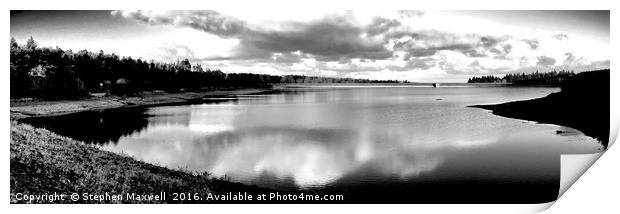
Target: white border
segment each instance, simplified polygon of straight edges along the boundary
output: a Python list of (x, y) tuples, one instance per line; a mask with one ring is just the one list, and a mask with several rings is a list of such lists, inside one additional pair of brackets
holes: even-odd
[[(27, 1), (4, 1), (0, 4), (4, 5), (2, 28), (9, 39), (9, 9), (165, 9), (266, 10), (274, 12), (286, 9), (319, 10), (328, 9), (354, 9), (369, 10), (384, 9), (388, 10), (405, 9), (455, 10), (482, 9), (529, 10), (548, 9), (574, 9), (578, 10), (595, 9), (613, 10), (611, 24), (617, 23), (616, 6), (609, 1), (596, 0), (580, 1), (573, 0), (565, 1), (555, 0), (551, 1), (523, 0), (507, 2), (503, 1), (482, 0), (448, 1), (444, 0), (422, 1), (400, 0), (384, 0), (361, 4), (357, 1), (312, 0), (303, 2), (290, 0), (262, 0), (258, 1), (228, 0), (213, 1), (197, 0), (177, 0), (164, 2), (117, 0), (95, 1), (71, 0), (31, 0)], [(9, 128), (9, 75), (8, 68), (9, 52), (4, 49), (2, 61), (4, 65), (0, 78), (0, 99), (5, 103), (0, 121), (4, 121), (0, 134), (5, 146), (1, 152), (5, 161), (0, 165), (5, 175), (2, 178), (2, 199), (11, 212), (40, 212), (51, 213), (82, 212), (87, 213), (130, 212), (148, 213), (153, 212), (165, 212), (188, 213), (197, 212), (220, 213), (236, 212), (251, 213), (258, 211), (274, 213), (314, 213), (323, 211), (347, 213), (407, 212), (424, 213), (487, 213), (525, 211), (517, 205), (278, 205), (188, 205), (184, 206), (174, 205), (137, 206), (129, 205), (99, 205), (95, 206), (83, 205), (43, 205), (31, 206), (9, 205)], [(619, 149), (611, 147), (593, 166), (553, 207), (545, 212), (558, 213), (616, 213), (620, 210), (615, 193), (620, 192), (618, 175)], [(612, 94), (618, 95), (618, 87), (613, 85), (618, 82), (618, 74), (612, 71)], [(616, 134), (619, 119), (616, 108), (612, 108), (612, 119)], [(612, 41), (612, 61), (616, 63), (618, 46)], [(618, 100), (612, 98), (612, 106), (618, 107)]]

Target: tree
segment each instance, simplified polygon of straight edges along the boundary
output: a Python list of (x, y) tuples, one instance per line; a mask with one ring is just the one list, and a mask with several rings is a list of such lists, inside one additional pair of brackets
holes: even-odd
[(10, 49), (13, 50), (19, 48), (19, 46), (16, 41), (13, 37), (11, 37), (10, 42)]
[(186, 71), (190, 71), (192, 66), (191, 65), (190, 61), (186, 58), (185, 59), (179, 62), (179, 66), (181, 70)]
[(37, 44), (35, 40), (34, 40), (32, 36), (27, 40), (26, 47), (26, 49), (31, 50), (33, 50), (37, 48)]

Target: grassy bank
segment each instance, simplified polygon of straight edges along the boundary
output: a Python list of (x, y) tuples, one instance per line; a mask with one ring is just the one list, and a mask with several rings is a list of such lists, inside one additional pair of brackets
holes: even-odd
[(528, 120), (571, 127), (580, 130), (586, 135), (597, 138), (606, 148), (609, 140), (610, 116), (610, 96), (609, 87), (610, 75), (609, 70), (600, 70), (580, 73), (565, 81), (561, 86), (561, 91), (542, 98), (491, 105), (476, 105), (470, 107), (475, 107), (490, 110), (495, 114), (501, 116)]
[[(183, 201), (174, 201), (170, 194), (186, 192), (197, 193), (205, 199), (208, 193), (217, 194), (240, 191), (251, 193), (264, 192), (261, 188), (245, 185), (211, 177), (207, 174), (187, 172), (180, 170), (174, 170), (138, 161), (130, 157), (120, 155), (99, 149), (81, 142), (57, 135), (44, 129), (35, 128), (29, 125), (12, 122), (11, 127), (10, 158), (10, 181), (11, 203), (22, 203), (26, 202), (16, 200), (16, 193), (29, 194), (62, 193), (66, 194), (77, 193), (106, 194), (122, 194), (133, 193), (141, 195), (156, 194), (166, 192), (168, 196), (165, 201), (141, 201), (129, 200), (125, 198), (121, 201), (102, 201), (102, 203), (183, 203)], [(80, 200), (75, 202), (68, 200), (53, 203), (92, 203), (98, 201), (88, 201)], [(47, 201), (32, 201), (36, 203), (50, 203)], [(202, 200), (200, 203), (209, 203)]]
[[(165, 201), (140, 201), (124, 199), (120, 201), (101, 201), (101, 203), (182, 203), (198, 201), (173, 201), (170, 193), (198, 193), (204, 198), (209, 194), (221, 194), (232, 192), (263, 193), (265, 189), (246, 185), (212, 177), (205, 173), (170, 169), (142, 162), (129, 157), (109, 152), (73, 139), (61, 136), (47, 130), (33, 127), (29, 125), (12, 121), (11, 126), (10, 159), (10, 177), (11, 203), (26, 203), (26, 201), (18, 201), (16, 197), (18, 193), (34, 195), (41, 194), (64, 193), (121, 194), (134, 193), (140, 195), (158, 194), (162, 192), (168, 193)], [(128, 97), (111, 96), (107, 97), (97, 97), (79, 100), (11, 102), (11, 120), (25, 117), (58, 115), (89, 110), (161, 105), (199, 101), (204, 98), (232, 96), (266, 92), (270, 89), (237, 89), (200, 92), (168, 93), (146, 93), (140, 96)], [(54, 203), (92, 203), (97, 201), (76, 200), (54, 201)], [(49, 201), (41, 200), (32, 203), (49, 203)], [(197, 203), (208, 203), (206, 200)]]

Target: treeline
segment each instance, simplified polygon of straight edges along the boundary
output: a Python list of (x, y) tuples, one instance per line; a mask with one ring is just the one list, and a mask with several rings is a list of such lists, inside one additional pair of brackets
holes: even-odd
[(507, 74), (503, 77), (497, 77), (492, 75), (477, 77), (473, 77), (468, 79), (468, 83), (507, 83), (519, 85), (560, 85), (564, 81), (570, 77), (575, 75), (574, 71), (569, 71), (561, 70), (563, 71), (541, 72), (527, 73)]
[(486, 75), (488, 76), (473, 77), (468, 79), (468, 83), (504, 83), (506, 82), (502, 78), (491, 75)]
[(71, 50), (63, 50), (59, 48), (38, 47), (36, 42), (32, 37), (23, 45), (19, 45), (12, 37), (10, 43), (10, 93), (11, 99), (19, 98), (68, 99), (86, 97), (93, 93), (102, 93), (116, 95), (134, 95), (147, 91), (161, 90), (171, 92), (194, 90), (211, 90), (217, 88), (250, 88), (269, 87), (274, 84), (283, 83), (400, 83), (394, 80), (385, 81), (362, 79), (318, 77), (312, 77), (300, 75), (288, 75), (282, 76), (242, 73), (225, 73), (220, 70), (205, 68), (198, 64), (191, 64), (188, 59), (181, 60), (172, 63), (168, 63), (123, 57), (113, 54), (107, 54), (102, 51), (96, 53), (83, 50), (76, 53)]

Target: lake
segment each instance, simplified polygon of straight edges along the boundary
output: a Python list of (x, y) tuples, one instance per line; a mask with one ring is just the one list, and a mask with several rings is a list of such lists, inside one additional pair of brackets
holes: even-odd
[(486, 110), (467, 107), (469, 105), (498, 103), (542, 97), (560, 89), (541, 87), (365, 87), (361, 86), (343, 87), (295, 87), (280, 93), (270, 93), (204, 100), (201, 104), (131, 108), (83, 112), (68, 115), (25, 120), (33, 125), (47, 128), (57, 133), (98, 145), (104, 149), (158, 165), (198, 172), (206, 172), (238, 182), (285, 191), (301, 190), (344, 194), (347, 202), (358, 203), (539, 203), (555, 200), (558, 194), (560, 171), (560, 154), (594, 153), (603, 148), (596, 140), (570, 128), (496, 116)]

